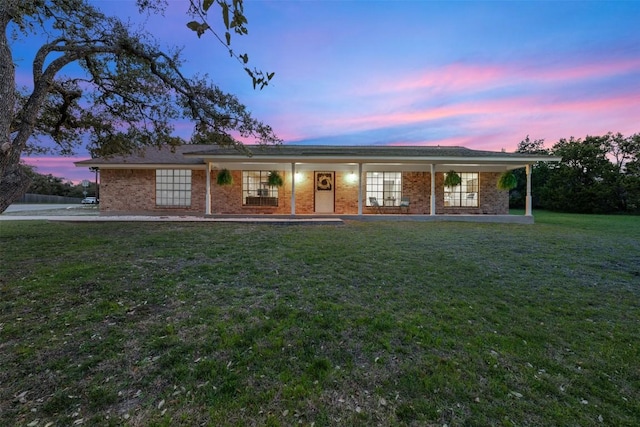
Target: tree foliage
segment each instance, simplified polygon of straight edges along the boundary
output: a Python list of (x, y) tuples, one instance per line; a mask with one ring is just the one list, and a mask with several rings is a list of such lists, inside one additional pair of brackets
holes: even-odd
[[(21, 165), (25, 168), (25, 172), (30, 178), (31, 183), (27, 190), (27, 193), (80, 198), (84, 197), (85, 188), (80, 184), (74, 184), (70, 181), (48, 174), (40, 174), (32, 167), (25, 165)], [(86, 190), (88, 195), (96, 195), (96, 183), (90, 181)]]
[[(609, 133), (603, 136), (588, 136), (583, 139), (561, 139), (548, 151), (543, 146), (544, 140), (529, 141), (529, 136), (519, 144), (518, 152), (539, 154), (549, 153), (563, 158), (559, 164), (538, 163), (533, 166), (532, 179), (532, 187), (534, 206), (558, 211), (584, 213), (640, 213), (640, 133), (627, 137), (621, 134)], [(515, 171), (519, 184), (511, 194), (511, 207), (521, 207), (524, 203), (526, 192), (526, 177), (523, 170)]]
[[(253, 87), (262, 89), (267, 86), (276, 73), (272, 72), (267, 72), (254, 68), (252, 69), (248, 67), (249, 57), (247, 53), (237, 54), (231, 49), (232, 32), (238, 35), (244, 35), (249, 33), (246, 26), (248, 22), (244, 14), (244, 9), (242, 0), (233, 0), (233, 2), (229, 2), (225, 0), (201, 0), (199, 1), (189, 0), (190, 7), (189, 10), (190, 15), (196, 19), (187, 23), (187, 27), (193, 31), (200, 37), (207, 32), (211, 32), (218, 41), (225, 46), (231, 56), (241, 63), (245, 71), (252, 80)], [(211, 9), (214, 4), (218, 5), (220, 9), (222, 21), (225, 29), (224, 40), (207, 22), (208, 14), (214, 10)], [(137, 0), (140, 2), (144, 0)]]
[[(179, 51), (161, 48), (150, 33), (132, 27), (117, 18), (104, 15), (87, 0), (4, 0), (0, 5), (0, 94), (3, 100), (0, 118), (0, 213), (29, 186), (29, 176), (19, 167), (21, 155), (46, 152), (65, 155), (71, 154), (84, 144), (92, 156), (130, 152), (144, 145), (177, 145), (185, 142), (174, 135), (172, 123), (180, 118), (193, 122), (192, 142), (221, 144), (243, 147), (238, 138), (251, 139), (264, 144), (280, 142), (271, 128), (255, 119), (235, 96), (226, 93), (212, 83), (207, 75), (187, 76), (181, 71), (182, 63)], [(38, 49), (33, 60), (33, 88), (17, 88), (11, 43), (34, 34), (47, 34), (47, 40)], [(242, 35), (247, 33), (242, 2), (217, 0), (226, 30)], [(214, 2), (210, 0), (190, 1), (189, 14), (199, 18), (198, 37), (208, 30), (218, 37), (206, 20), (207, 14)], [(162, 11), (163, 1), (137, 0), (142, 12)], [(274, 74), (251, 70), (254, 86), (264, 87)], [(231, 33), (225, 36), (225, 46), (247, 69), (248, 55), (234, 55), (230, 47)], [(43, 145), (42, 140), (51, 140), (53, 144)]]

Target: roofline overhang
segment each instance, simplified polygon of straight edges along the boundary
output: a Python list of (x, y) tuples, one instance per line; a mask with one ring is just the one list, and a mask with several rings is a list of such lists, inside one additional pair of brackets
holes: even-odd
[(498, 164), (502, 165), (513, 164), (525, 165), (540, 162), (559, 162), (563, 158), (552, 156), (496, 157), (492, 156), (426, 156), (422, 157), (408, 156), (354, 156), (350, 157), (342, 156), (286, 156), (268, 155), (250, 156), (205, 154), (199, 153), (185, 153), (184, 156), (188, 158), (199, 158), (206, 162), (223, 163), (229, 162), (234, 163), (295, 163), (299, 164), (310, 163), (377, 163), (381, 164), (390, 163), (415, 164), (448, 164), (452, 163), (467, 164)]
[(198, 164), (176, 163), (118, 163), (119, 164), (82, 161), (79, 162), (74, 162), (76, 167), (86, 167), (91, 168), (96, 167), (100, 169), (180, 169), (203, 170), (207, 168), (207, 163)]
[(261, 165), (288, 165), (293, 164), (301, 166), (306, 165), (356, 165), (360, 164), (364, 165), (385, 167), (402, 166), (411, 166), (415, 167), (433, 165), (439, 170), (443, 167), (455, 169), (456, 166), (465, 167), (496, 167), (508, 170), (522, 168), (540, 161), (547, 162), (560, 162), (562, 157), (518, 158), (462, 157), (432, 158), (351, 158), (347, 159), (341, 158), (312, 158), (263, 156), (259, 157), (241, 158), (234, 156), (212, 156), (204, 159), (203, 163), (199, 164), (187, 163), (110, 163), (82, 161), (74, 163), (76, 167), (82, 167), (104, 169), (179, 169), (206, 170), (209, 164), (226, 165), (230, 168), (241, 169), (242, 165), (257, 167)]

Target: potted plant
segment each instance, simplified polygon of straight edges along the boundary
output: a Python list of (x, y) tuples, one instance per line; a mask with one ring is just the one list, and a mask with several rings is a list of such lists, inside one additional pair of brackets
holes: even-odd
[(513, 172), (509, 170), (502, 173), (499, 178), (497, 184), (497, 188), (501, 190), (511, 190), (517, 186), (517, 179)]
[(275, 186), (279, 187), (283, 185), (284, 183), (283, 179), (279, 173), (278, 171), (270, 171), (269, 174), (267, 182), (268, 186), (273, 187)]
[(217, 184), (222, 186), (227, 185), (232, 185), (233, 183), (233, 178), (229, 170), (225, 168), (219, 171), (217, 177)]
[(461, 184), (462, 180), (459, 174), (458, 175), (455, 171), (451, 170), (451, 171), (447, 172), (445, 177), (444, 184), (445, 186), (453, 188)]

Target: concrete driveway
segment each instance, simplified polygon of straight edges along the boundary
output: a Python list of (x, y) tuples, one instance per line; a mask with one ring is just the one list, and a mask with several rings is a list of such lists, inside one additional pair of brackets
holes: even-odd
[(5, 211), (5, 213), (22, 212), (29, 212), (51, 210), (57, 210), (68, 209), (81, 208), (83, 205), (77, 204), (13, 204), (8, 207)]

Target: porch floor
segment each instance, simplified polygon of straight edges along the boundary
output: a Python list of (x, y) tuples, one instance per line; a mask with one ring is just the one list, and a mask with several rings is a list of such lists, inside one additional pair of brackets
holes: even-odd
[(279, 224), (342, 224), (346, 221), (376, 221), (455, 222), (534, 224), (534, 216), (516, 215), (446, 215), (380, 214), (351, 215), (329, 214), (267, 215), (219, 214), (208, 215), (196, 214), (177, 214), (173, 212), (102, 212), (90, 215), (72, 215), (67, 212), (57, 213), (16, 215), (0, 215), (0, 220), (40, 220), (78, 222), (193, 222), (223, 222)]
[(534, 224), (534, 216), (516, 215), (490, 215), (486, 214), (480, 215), (439, 215), (387, 214), (366, 214), (362, 215), (336, 214), (307, 214), (287, 215), (249, 215), (213, 214), (211, 215), (205, 215), (205, 218), (222, 222), (270, 222), (274, 223), (283, 222), (313, 222), (317, 223), (342, 221), (346, 220), (357, 221), (404, 221), (427, 222), (433, 221), (450, 222), (504, 223), (519, 224)]

